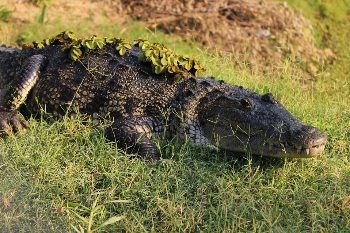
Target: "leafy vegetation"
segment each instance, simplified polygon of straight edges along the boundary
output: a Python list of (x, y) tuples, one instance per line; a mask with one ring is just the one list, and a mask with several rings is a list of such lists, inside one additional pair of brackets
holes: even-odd
[[(195, 55), (206, 67), (207, 73), (230, 83), (250, 88), (260, 93), (271, 92), (298, 118), (327, 132), (329, 139), (325, 154), (318, 158), (307, 160), (280, 160), (247, 155), (234, 155), (191, 146), (187, 143), (158, 141), (164, 160), (154, 163), (146, 162), (128, 155), (103, 138), (103, 134), (82, 119), (67, 119), (57, 122), (30, 119), (30, 130), (0, 141), (0, 223), (2, 232), (116, 232), (120, 231), (135, 232), (347, 232), (350, 228), (350, 102), (349, 98), (350, 50), (347, 40), (350, 30), (347, 16), (350, 6), (345, 0), (331, 6), (332, 1), (323, 1), (325, 18), (318, 16), (320, 1), (289, 0), (289, 3), (301, 10), (314, 22), (320, 47), (326, 44), (337, 52), (338, 61), (317, 75), (317, 80), (306, 83), (291, 63), (285, 63), (280, 73), (275, 75), (255, 74), (235, 69), (231, 58), (205, 53), (196, 43), (183, 41), (179, 38), (166, 36), (160, 32), (149, 31), (141, 24), (133, 22), (127, 25), (128, 30), (123, 35), (126, 39), (145, 38), (149, 41), (166, 44), (179, 54)], [(100, 21), (95, 25), (77, 20), (69, 24), (59, 18), (42, 25), (36, 22), (13, 27), (10, 23), (0, 23), (0, 35), (0, 42), (14, 43), (20, 34), (23, 42), (38, 40), (68, 29), (76, 32), (80, 36), (95, 34), (104, 35), (120, 35), (125, 25), (111, 25), (108, 19)]]
[(139, 39), (131, 43), (124, 39), (118, 38), (111, 38), (94, 36), (88, 39), (78, 39), (74, 33), (69, 31), (67, 31), (59, 34), (54, 37), (45, 39), (41, 42), (33, 42), (33, 48), (44, 48), (45, 46), (58, 45), (64, 45), (68, 51), (69, 49), (69, 57), (74, 61), (78, 60), (84, 53), (98, 49), (103, 49), (106, 45), (114, 46), (121, 56), (125, 55), (127, 51), (131, 49), (133, 45), (141, 48), (142, 53), (139, 59), (142, 62), (148, 62), (152, 65), (152, 69), (155, 74), (159, 74), (163, 73), (168, 74), (174, 74), (175, 79), (185, 78), (188, 76), (188, 72), (198, 77), (205, 69), (199, 64), (199, 62), (193, 59), (188, 56), (178, 55), (170, 49), (159, 43), (151, 43), (147, 40)]
[(152, 68), (156, 74), (167, 72), (171, 74), (175, 73), (178, 75), (177, 78), (186, 78), (187, 74), (186, 70), (196, 76), (200, 76), (204, 70), (204, 69), (199, 62), (187, 56), (179, 55), (175, 54), (172, 50), (159, 43), (153, 43), (153, 44), (146, 40), (138, 40), (134, 43), (140, 47), (143, 52), (143, 57), (140, 58), (141, 61), (147, 62), (151, 62)]

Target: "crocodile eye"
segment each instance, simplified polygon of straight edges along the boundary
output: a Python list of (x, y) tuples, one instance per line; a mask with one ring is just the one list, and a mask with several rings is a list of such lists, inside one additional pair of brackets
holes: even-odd
[(265, 93), (267, 94), (262, 95), (261, 99), (265, 102), (273, 104), (275, 104), (278, 102), (272, 97), (274, 96), (270, 93)]
[(251, 109), (252, 108), (252, 104), (250, 100), (246, 98), (243, 99), (242, 98), (240, 102), (243, 107), (247, 109)]

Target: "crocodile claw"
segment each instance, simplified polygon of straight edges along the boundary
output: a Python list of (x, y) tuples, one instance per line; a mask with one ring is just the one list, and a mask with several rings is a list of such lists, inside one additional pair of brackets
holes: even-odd
[(21, 118), (18, 113), (11, 111), (12, 112), (4, 111), (0, 111), (0, 137), (3, 137), (8, 135), (12, 132), (17, 133), (17, 132), (27, 128), (28, 127), (26, 121)]

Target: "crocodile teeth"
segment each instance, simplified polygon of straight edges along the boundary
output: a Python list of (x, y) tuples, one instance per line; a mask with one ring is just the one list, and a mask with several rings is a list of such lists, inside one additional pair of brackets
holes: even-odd
[(309, 155), (310, 153), (310, 149), (306, 149), (306, 154)]
[(297, 153), (300, 154), (302, 149), (302, 148), (303, 147), (299, 146), (294, 147), (297, 149)]

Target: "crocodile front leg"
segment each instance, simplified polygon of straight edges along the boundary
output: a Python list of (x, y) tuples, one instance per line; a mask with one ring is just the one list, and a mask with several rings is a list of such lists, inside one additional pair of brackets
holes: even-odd
[(24, 128), (26, 128), (26, 124), (24, 120), (20, 118), (17, 112), (18, 108), (23, 104), (28, 95), (30, 91), (36, 83), (39, 77), (40, 71), (44, 63), (45, 59), (44, 55), (33, 55), (26, 60), (22, 69), (20, 73), (13, 81), (7, 89), (1, 90), (2, 97), (0, 100), (0, 136), (6, 135), (12, 130), (16, 132)]
[(122, 147), (129, 152), (137, 153), (141, 156), (148, 160), (157, 160), (160, 158), (160, 154), (155, 143), (151, 139), (153, 135), (159, 133), (163, 131), (163, 124), (161, 120), (150, 117), (134, 117), (129, 119), (123, 120), (119, 120), (115, 121), (112, 125), (106, 129), (105, 134), (106, 138), (117, 142), (117, 145)]

